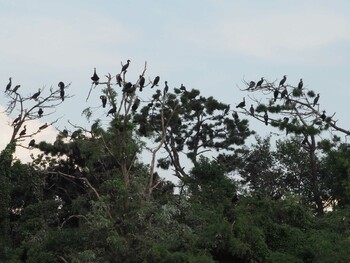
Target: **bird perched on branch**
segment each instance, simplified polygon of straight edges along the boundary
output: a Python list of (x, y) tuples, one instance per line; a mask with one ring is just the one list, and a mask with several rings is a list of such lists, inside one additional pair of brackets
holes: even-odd
[(21, 114), (19, 114), (17, 118), (13, 120), (15, 121), (12, 122), (12, 125), (14, 125), (18, 122), (19, 122), (21, 118)]
[(319, 99), (320, 95), (319, 93), (318, 93), (313, 102), (313, 107), (315, 107)]
[(139, 90), (141, 93), (144, 86), (145, 82), (145, 78), (141, 75), (140, 74), (139, 83)]
[(17, 91), (21, 86), (22, 85), (16, 85), (12, 91), (11, 93), (16, 93)]
[(227, 115), (230, 109), (230, 104), (228, 104), (225, 109), (224, 111), (224, 115)]
[(9, 77), (9, 82), (6, 87), (5, 92), (5, 93), (9, 91), (11, 88), (12, 83), (12, 79), (13, 78)]
[(325, 109), (322, 114), (321, 113), (320, 118), (323, 120), (321, 121), (325, 121), (326, 117), (325, 113), (326, 113)]
[(122, 90), (124, 92), (129, 94), (133, 93), (136, 89), (136, 88), (137, 87), (130, 82), (126, 82), (124, 85), (124, 86)]
[(61, 81), (58, 83), (58, 87), (61, 89), (64, 89), (65, 88), (65, 84)]
[(301, 90), (303, 86), (303, 81), (301, 78), (300, 81), (298, 84), (298, 89)]
[(264, 79), (262, 76), (261, 80), (258, 81), (256, 85), (256, 88), (262, 87), (261, 86), (263, 83)]
[(282, 80), (280, 81), (279, 86), (279, 87), (284, 85), (285, 81), (286, 82), (287, 77), (288, 76), (284, 75)]
[(263, 117), (264, 117), (265, 125), (268, 125), (268, 114), (266, 110), (265, 109), (265, 113)]
[(24, 125), (24, 127), (22, 131), (20, 132), (19, 136), (24, 136), (26, 133), (26, 125)]
[(160, 77), (158, 76), (156, 76), (152, 84), (151, 88), (154, 88), (152, 87), (157, 86), (160, 80)]
[(135, 112), (139, 106), (140, 104), (140, 99), (138, 98), (136, 98), (133, 104), (131, 109), (132, 109), (133, 112)]
[(106, 106), (107, 101), (107, 97), (105, 95), (101, 95), (100, 98), (101, 99), (103, 108), (107, 107)]
[(233, 111), (232, 114), (232, 116), (235, 120), (239, 118), (238, 113), (235, 111)]
[(33, 139), (29, 142), (28, 147), (34, 147), (35, 145), (35, 139)]
[(167, 82), (166, 80), (165, 82), (165, 86), (163, 91), (163, 95), (164, 97), (167, 93), (169, 89)]
[(276, 87), (273, 94), (274, 96), (274, 101), (275, 103), (277, 99), (279, 94), (279, 91)]
[(38, 113), (39, 118), (41, 118), (43, 113), (44, 113), (43, 109), (41, 108), (39, 108)]
[(282, 98), (287, 97), (288, 93), (286, 86), (281, 93), (281, 99), (284, 99)]
[(255, 110), (253, 106), (253, 104), (251, 104), (250, 111), (251, 115), (254, 116)]
[(96, 68), (94, 68), (94, 72), (92, 77), (91, 78), (91, 79), (95, 85), (97, 85), (99, 81), (99, 77), (96, 72)]
[(130, 60), (128, 59), (126, 64), (122, 66), (121, 73), (123, 72), (127, 72), (126, 71), (129, 66)]
[(109, 114), (113, 114), (116, 113), (117, 108), (115, 107), (117, 106), (113, 106), (113, 108), (112, 108), (108, 111), (107, 116), (109, 116)]
[(34, 93), (31, 97), (31, 99), (37, 100), (37, 99), (39, 96), (41, 92), (39, 88), (38, 91), (39, 92)]
[(122, 74), (117, 74), (116, 77), (117, 84), (121, 87), (122, 85), (122, 80), (123, 82), (121, 75)]
[(256, 83), (254, 81), (250, 81), (248, 88), (248, 90), (253, 89), (255, 87)]
[(244, 108), (246, 106), (245, 101), (245, 97), (244, 97), (242, 102), (241, 102), (235, 107), (238, 108)]

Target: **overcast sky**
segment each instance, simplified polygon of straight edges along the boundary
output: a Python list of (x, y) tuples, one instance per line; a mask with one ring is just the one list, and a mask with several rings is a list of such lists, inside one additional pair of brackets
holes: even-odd
[[(31, 95), (43, 86), (56, 88), (59, 81), (72, 84), (68, 92), (73, 97), (60, 106), (53, 115), (41, 121), (50, 122), (55, 117), (63, 117), (55, 127), (73, 129), (66, 120), (82, 125), (88, 125), (81, 115), (82, 110), (89, 106), (95, 107), (94, 118), (101, 118), (106, 124), (110, 119), (105, 118), (105, 110), (100, 107), (98, 87), (93, 91), (89, 101), (85, 102), (91, 83), (90, 77), (95, 66), (100, 77), (109, 72), (115, 74), (120, 71), (120, 63), (130, 59), (131, 63), (127, 74), (132, 82), (136, 81), (144, 66), (144, 61), (148, 62), (147, 76), (153, 79), (158, 74), (162, 81), (167, 80), (170, 87), (179, 87), (182, 82), (186, 87), (199, 89), (204, 96), (213, 96), (220, 101), (234, 105), (241, 101), (244, 94), (236, 86), (242, 86), (242, 79), (257, 80), (263, 77), (272, 81), (288, 74), (288, 84), (297, 85), (299, 79), (303, 77), (305, 87), (320, 93), (321, 108), (331, 115), (335, 112), (340, 126), (350, 129), (348, 114), (350, 57), (350, 1), (307, 1), (303, 0), (281, 1), (180, 0), (174, 1), (156, 0), (140, 1), (102, 1), (76, 0), (64, 1), (38, 0), (24, 1), (0, 0), (0, 82), (4, 90), (11, 75), (14, 85), (20, 84), (23, 94)], [(9, 121), (2, 115), (0, 119), (2, 135), (9, 131), (6, 127)], [(258, 131), (264, 127), (252, 119), (251, 128)], [(6, 107), (6, 99), (1, 95), (0, 105)], [(145, 99), (152, 94), (147, 91), (140, 96)], [(13, 119), (19, 112), (14, 112)]]

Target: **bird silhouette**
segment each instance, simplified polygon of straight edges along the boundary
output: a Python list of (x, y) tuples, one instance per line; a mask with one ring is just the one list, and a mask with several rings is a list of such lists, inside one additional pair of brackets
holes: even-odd
[(268, 125), (268, 114), (266, 110), (265, 109), (265, 113), (263, 117), (264, 117), (265, 125)]
[(141, 93), (144, 86), (145, 82), (145, 78), (141, 75), (140, 74), (139, 83), (139, 90)]
[(232, 116), (235, 120), (239, 118), (238, 113), (235, 111), (233, 111), (232, 114)]
[(96, 68), (94, 68), (94, 72), (92, 77), (91, 78), (91, 79), (95, 85), (97, 85), (99, 81), (99, 77), (96, 72)]
[(19, 114), (17, 118), (13, 120), (15, 121), (12, 122), (12, 125), (14, 125), (18, 122), (19, 122), (21, 118), (21, 114)]
[(237, 108), (244, 108), (246, 106), (245, 99), (244, 97), (243, 100), (243, 101), (239, 103), (236, 107)]
[(37, 99), (39, 96), (41, 92), (39, 88), (38, 92), (34, 93), (31, 97), (31, 99), (37, 100)]
[(35, 145), (35, 139), (33, 139), (29, 142), (28, 147), (34, 147)]
[(60, 90), (60, 96), (62, 100), (63, 101), (64, 101), (65, 91), (62, 87)]
[(12, 79), (10, 76), (9, 81), (9, 82), (6, 87), (5, 92), (8, 92), (11, 88), (12, 83)]
[(253, 106), (253, 104), (251, 104), (250, 111), (251, 115), (254, 116), (255, 110)]
[(152, 84), (151, 88), (154, 88), (152, 87), (157, 86), (160, 80), (160, 77), (158, 76), (156, 76)]
[(276, 102), (277, 99), (279, 94), (279, 91), (276, 87), (273, 94), (274, 96), (274, 101)]
[(16, 85), (12, 91), (11, 93), (17, 93), (17, 90), (22, 86), (20, 85)]
[(107, 101), (107, 97), (103, 95), (101, 95), (100, 98), (101, 99), (103, 108), (107, 107), (106, 106)]
[(288, 93), (286, 86), (281, 93), (281, 99), (284, 99), (282, 98), (287, 97)]
[(24, 125), (24, 127), (22, 131), (20, 132), (19, 136), (24, 136), (26, 133), (26, 125)]
[(323, 120), (321, 121), (325, 121), (326, 117), (325, 111), (326, 113), (325, 109), (322, 114), (321, 113), (320, 118)]
[(112, 114), (116, 113), (117, 108), (116, 107), (115, 105), (114, 107), (109, 110), (107, 114), (108, 117), (110, 115), (108, 114)]
[(227, 115), (230, 109), (230, 104), (228, 104), (225, 109), (224, 111), (224, 115)]
[(249, 89), (247, 90), (252, 89), (255, 87), (256, 83), (254, 81), (250, 81), (248, 88)]
[(279, 87), (284, 85), (285, 81), (286, 82), (287, 77), (285, 74), (279, 84)]
[(165, 82), (165, 86), (163, 92), (163, 96), (165, 96), (165, 93), (166, 95), (169, 89), (167, 82), (166, 80)]
[(124, 85), (124, 86), (122, 90), (124, 92), (129, 94), (133, 93), (136, 89), (136, 88), (137, 87), (130, 82), (126, 82)]
[(61, 89), (64, 89), (65, 88), (65, 84), (61, 81), (58, 83), (58, 87)]
[(43, 109), (41, 108), (39, 108), (38, 113), (39, 118), (41, 118), (43, 113), (44, 113)]
[(186, 92), (187, 91), (185, 86), (182, 84), (181, 83), (180, 90), (183, 90), (181, 91)]
[(135, 112), (139, 106), (140, 104), (140, 99), (138, 98), (136, 98), (133, 104), (131, 109), (132, 109), (133, 112)]
[(121, 87), (122, 85), (122, 80), (123, 82), (121, 75), (122, 74), (117, 74), (116, 77), (117, 84)]
[(121, 73), (123, 72), (127, 72), (126, 71), (129, 66), (130, 60), (128, 59), (126, 64), (122, 66)]
[(300, 89), (301, 90), (303, 86), (303, 81), (301, 78), (300, 81), (298, 84), (298, 89)]
[(320, 95), (319, 93), (318, 93), (313, 102), (313, 107), (315, 107), (319, 99)]
[(263, 77), (257, 82), (256, 87), (257, 88), (261, 87), (262, 83), (263, 85), (264, 78)]

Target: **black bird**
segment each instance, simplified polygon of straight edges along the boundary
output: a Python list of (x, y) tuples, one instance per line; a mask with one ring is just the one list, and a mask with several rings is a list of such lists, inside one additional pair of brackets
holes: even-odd
[(232, 112), (232, 116), (234, 119), (238, 119), (239, 117), (237, 112), (235, 111)]
[(182, 84), (181, 83), (180, 90), (181, 90), (185, 92), (186, 91), (186, 87)]
[(254, 81), (250, 81), (248, 88), (249, 89), (247, 90), (252, 89), (255, 87), (256, 83)]
[(236, 107), (237, 108), (244, 108), (246, 106), (245, 102), (245, 98), (243, 98), (243, 101), (239, 103)]
[(279, 94), (279, 90), (276, 88), (274, 91), (273, 96), (274, 94), (274, 101), (276, 102), (277, 99)]
[(95, 85), (97, 85), (99, 81), (99, 78), (97, 74), (96, 73), (96, 68), (94, 68), (94, 73), (92, 77), (91, 78), (91, 79)]
[(266, 110), (265, 109), (265, 113), (263, 117), (264, 117), (265, 125), (268, 125), (268, 115)]
[(115, 105), (114, 107), (109, 110), (107, 114), (107, 117), (110, 113), (111, 114), (117, 113), (116, 112), (117, 109)]
[(160, 80), (160, 77), (158, 76), (156, 76), (151, 87), (152, 88), (155, 86), (157, 86)]
[(122, 91), (130, 94), (134, 92), (136, 90), (136, 86), (134, 85), (130, 82), (126, 82), (124, 85), (123, 89), (122, 90)]
[(323, 120), (321, 121), (325, 121), (326, 117), (325, 112), (327, 111), (323, 111), (323, 112), (320, 116), (320, 118)]
[(33, 139), (29, 142), (28, 147), (34, 147), (35, 145), (35, 139)]
[(26, 133), (26, 125), (24, 125), (24, 127), (22, 131), (20, 132), (19, 136), (24, 136)]
[(279, 86), (279, 87), (284, 85), (285, 81), (286, 82), (287, 77), (288, 76), (284, 75), (282, 80), (280, 81)]
[(38, 128), (40, 129), (38, 130), (42, 130), (48, 127), (48, 124), (46, 123)]
[(129, 66), (130, 60), (127, 60), (127, 63), (124, 65), (123, 66), (121, 70), (121, 73), (126, 71)]
[(64, 89), (65, 87), (65, 85), (61, 80), (58, 84), (58, 85), (60, 89)]
[(60, 96), (62, 100), (63, 102), (64, 100), (65, 90), (62, 88), (60, 90)]
[(68, 137), (68, 132), (65, 128), (62, 132), (62, 134), (64, 138)]
[(224, 115), (227, 115), (230, 109), (230, 104), (228, 104), (225, 109), (224, 111)]
[(34, 93), (31, 97), (31, 99), (37, 100), (37, 99), (39, 96), (41, 92), (39, 88), (38, 92)]
[(313, 102), (313, 107), (315, 107), (315, 105), (316, 105), (318, 101), (320, 96), (319, 95), (321, 94), (318, 93)]
[(16, 85), (12, 91), (12, 93), (16, 93), (17, 91), (21, 86), (22, 85)]
[(289, 118), (288, 117), (284, 117), (283, 119), (283, 123), (286, 124), (289, 122)]
[(255, 108), (254, 110), (253, 104), (251, 104), (250, 111), (251, 115), (254, 116)]
[(107, 107), (106, 106), (107, 101), (107, 97), (103, 95), (101, 95), (100, 98), (101, 99), (103, 108)]
[(262, 84), (264, 80), (262, 76), (261, 80), (258, 81), (256, 85), (256, 88), (261, 87)]
[(288, 93), (286, 86), (281, 93), (281, 99), (284, 99), (282, 98), (287, 97)]
[(131, 109), (132, 109), (133, 112), (135, 112), (139, 106), (140, 104), (140, 99), (136, 98), (133, 104)]
[(303, 81), (301, 78), (300, 81), (298, 85), (298, 89), (300, 89), (301, 90), (303, 86)]
[(163, 95), (164, 97), (167, 92), (168, 92), (169, 88), (166, 80), (165, 82), (165, 86), (163, 91)]
[(116, 77), (117, 84), (121, 87), (122, 85), (122, 79), (121, 74), (117, 74)]
[(141, 93), (144, 86), (145, 82), (145, 78), (141, 75), (140, 74), (139, 83), (139, 90)]
[(7, 84), (5, 92), (8, 92), (10, 90), (12, 83), (12, 79), (10, 76), (9, 81), (9, 83)]
[(21, 114), (19, 114), (19, 116), (15, 119), (14, 120), (12, 123), (12, 125), (15, 125), (19, 120), (20, 122), (21, 117)]
[(45, 112), (41, 109), (43, 108), (39, 108), (38, 113), (39, 118), (41, 118), (43, 113)]

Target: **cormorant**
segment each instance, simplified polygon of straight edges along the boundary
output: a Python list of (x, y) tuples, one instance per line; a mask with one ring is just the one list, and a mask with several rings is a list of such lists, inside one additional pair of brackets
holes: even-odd
[(94, 73), (92, 77), (91, 78), (91, 79), (95, 85), (97, 85), (99, 81), (99, 78), (97, 74), (96, 73), (96, 68), (94, 68)]
[(313, 107), (315, 107), (318, 101), (320, 96), (319, 95), (321, 94), (318, 93), (313, 102)]
[(6, 87), (5, 93), (10, 90), (12, 83), (12, 79), (13, 78), (9, 77), (9, 82)]
[(160, 80), (160, 77), (158, 76), (156, 76), (151, 87), (152, 88), (155, 86), (157, 86)]
[(121, 74), (117, 74), (116, 77), (117, 84), (121, 87), (122, 85), (122, 79)]
[(16, 93), (17, 91), (21, 86), (22, 85), (16, 85), (12, 91), (12, 93)]
[(165, 82), (165, 86), (163, 91), (163, 95), (164, 97), (167, 92), (168, 92), (169, 88), (166, 80)]
[(277, 88), (276, 87), (273, 94), (274, 96), (274, 100), (276, 103), (277, 97), (278, 99), (279, 92)]
[(126, 64), (124, 65), (123, 66), (121, 70), (121, 73), (126, 71), (126, 70), (129, 66), (130, 60), (128, 59)]
[(65, 87), (65, 85), (61, 80), (58, 84), (58, 85), (60, 89), (64, 89)]
[(288, 76), (284, 75), (282, 80), (280, 81), (279, 86), (279, 87), (284, 85), (285, 81), (286, 82), (287, 77)]
[(101, 95), (100, 98), (101, 99), (103, 108), (107, 107), (106, 106), (107, 101), (107, 97), (105, 95)]
[(38, 114), (39, 118), (43, 116), (42, 115), (44, 112), (41, 107), (40, 109), (39, 107)]
[(38, 92), (34, 93), (31, 97), (31, 99), (37, 100), (37, 99), (39, 96), (41, 92), (39, 88)]
[(254, 116), (255, 108), (254, 110), (253, 104), (251, 104), (250, 111), (251, 115)]
[(238, 119), (238, 117), (239, 117), (237, 112), (235, 111), (232, 112), (232, 116), (234, 119)]
[(24, 136), (26, 133), (26, 125), (24, 125), (24, 127), (22, 131), (20, 132), (19, 136)]
[(224, 111), (224, 115), (227, 115), (230, 109), (230, 104), (228, 104), (225, 109)]
[(300, 89), (301, 90), (303, 86), (303, 81), (301, 78), (300, 81), (298, 85), (298, 89)]
[(268, 125), (268, 114), (266, 110), (265, 109), (265, 113), (263, 117), (264, 117), (265, 125)]
[(325, 121), (326, 117), (325, 112), (327, 111), (324, 110), (322, 114), (321, 113), (320, 118), (323, 120), (321, 121)]
[(185, 86), (182, 84), (181, 83), (180, 90), (182, 90), (183, 92), (187, 91)]
[(19, 114), (19, 116), (15, 119), (14, 120), (12, 123), (12, 125), (15, 125), (19, 120), (20, 122), (21, 117), (21, 114)]
[(243, 98), (243, 101), (239, 103), (236, 107), (237, 108), (244, 108), (246, 106), (245, 102), (245, 98)]
[(42, 130), (48, 127), (48, 124), (46, 123), (38, 128), (40, 129), (38, 130)]
[(68, 132), (65, 128), (62, 132), (63, 137), (66, 137), (64, 138), (68, 137)]
[(139, 90), (141, 93), (144, 86), (145, 82), (145, 78), (141, 75), (140, 74), (139, 83)]
[(250, 81), (248, 88), (249, 89), (247, 90), (252, 89), (255, 87), (256, 83), (254, 81)]
[(115, 105), (114, 107), (109, 110), (107, 114), (107, 117), (110, 113), (111, 114), (117, 113), (116, 112), (117, 109)]
[(136, 98), (133, 104), (131, 109), (132, 109), (133, 112), (135, 112), (139, 106), (140, 104), (140, 99)]
[(283, 91), (281, 93), (281, 99), (282, 99), (288, 95), (288, 92), (286, 87), (284, 87)]
[(124, 85), (123, 89), (122, 90), (122, 91), (130, 94), (134, 92), (136, 90), (136, 86), (134, 85), (130, 82), (126, 82)]
[(28, 147), (34, 147), (35, 143), (35, 139), (33, 139), (29, 142)]
[(258, 81), (256, 85), (256, 88), (261, 87), (262, 84), (264, 80), (262, 76), (261, 80)]

